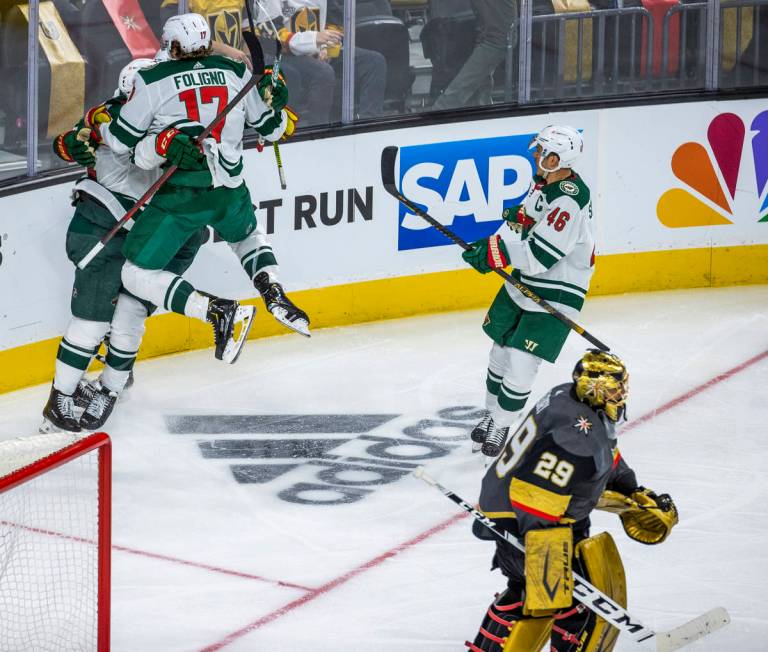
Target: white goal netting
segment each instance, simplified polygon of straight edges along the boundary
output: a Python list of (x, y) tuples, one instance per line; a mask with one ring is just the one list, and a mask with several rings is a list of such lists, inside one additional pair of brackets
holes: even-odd
[[(0, 652), (60, 652), (97, 650), (99, 599), (99, 450), (95, 449), (44, 472), (18, 485), (5, 489), (0, 485)], [(78, 441), (73, 435), (50, 434), (0, 442), (0, 483), (9, 480), (11, 474), (22, 469), (19, 475), (28, 477), (36, 467), (30, 465), (44, 458), (46, 465), (69, 455), (69, 446)]]

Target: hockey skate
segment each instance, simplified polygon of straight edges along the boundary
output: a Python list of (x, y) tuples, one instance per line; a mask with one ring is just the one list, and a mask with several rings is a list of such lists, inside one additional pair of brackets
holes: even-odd
[(100, 389), (100, 385), (97, 380), (89, 382), (85, 380), (80, 380), (72, 397), (74, 405), (76, 415), (79, 409), (81, 414), (89, 405), (95, 393)]
[(268, 274), (261, 271), (254, 279), (254, 285), (262, 297), (268, 310), (276, 320), (298, 333), (310, 338), (309, 319), (305, 312), (298, 308), (286, 295), (281, 285), (276, 282), (270, 282)]
[(97, 430), (102, 427), (111, 414), (118, 397), (118, 393), (110, 390), (99, 383), (98, 389), (95, 390), (91, 400), (80, 418), (80, 425), (83, 430), (90, 431)]
[[(211, 298), (207, 313), (207, 320), (213, 325), (215, 344), (215, 357), (232, 365), (238, 359), (253, 322), (256, 307), (250, 306), (242, 306), (237, 301), (219, 298)], [(238, 323), (240, 326), (239, 333), (235, 333)]]
[(61, 392), (52, 387), (48, 401), (43, 410), (44, 421), (39, 428), (39, 432), (43, 434), (54, 432), (66, 431), (73, 432), (80, 432), (81, 428), (75, 415), (74, 408), (74, 401), (72, 396)]
[(494, 424), (492, 416), (490, 412), (486, 410), (485, 415), (472, 431), (470, 435), (472, 442), (472, 451), (476, 452), (480, 451), (482, 445), (486, 440), (488, 433), (492, 431), (494, 427)]
[(493, 427), (493, 429), (488, 431), (486, 438), (481, 447), (481, 452), (488, 457), (494, 458), (499, 455), (505, 443), (509, 431), (509, 427), (502, 427), (497, 425)]

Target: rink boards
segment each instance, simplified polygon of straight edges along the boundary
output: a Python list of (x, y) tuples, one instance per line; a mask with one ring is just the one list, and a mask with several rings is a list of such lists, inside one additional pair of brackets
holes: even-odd
[[(380, 153), (389, 144), (402, 148), (396, 176), (402, 192), (470, 242), (498, 230), (502, 208), (519, 203), (533, 174), (527, 146), (532, 135), (547, 123), (567, 123), (583, 131), (586, 149), (577, 169), (591, 187), (598, 242), (596, 268), (591, 295), (663, 289), (767, 282), (768, 270), (768, 104), (760, 99), (632, 107), (531, 115), (367, 133), (287, 144), (281, 149), (289, 188), (281, 192), (272, 151), (246, 151), (246, 178), (281, 265), (281, 280), (298, 304), (311, 315), (313, 328), (435, 311), (474, 307), (489, 303), (499, 281), (466, 268), (457, 249), (387, 194), (380, 183)], [(0, 198), (0, 392), (50, 379), (58, 340), (67, 321), (73, 269), (64, 252), (64, 236), (72, 211), (69, 201), (71, 182)], [(247, 300), (255, 294), (225, 243), (208, 241), (188, 274), (199, 289)], [(209, 326), (175, 315), (151, 317), (141, 357), (210, 346)], [(252, 332), (256, 338), (284, 332), (275, 322), (261, 314)]]

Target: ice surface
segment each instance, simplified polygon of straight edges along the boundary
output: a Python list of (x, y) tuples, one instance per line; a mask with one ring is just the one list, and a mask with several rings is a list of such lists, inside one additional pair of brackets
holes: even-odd
[[(488, 572), (492, 546), (471, 537), (468, 520), (442, 495), (407, 473), (422, 460), (432, 475), (468, 500), (476, 500), (482, 467), (467, 441), (473, 411), (450, 408), (481, 405), (489, 341), (480, 330), (482, 311), (469, 311), (317, 331), (310, 341), (295, 335), (250, 342), (233, 368), (214, 360), (212, 349), (139, 363), (129, 399), (119, 404), (107, 428), (114, 441), (113, 651), (119, 652), (227, 650), (242, 651), (381, 652), (399, 650), (461, 650), (464, 639), (473, 637), (488, 603), (505, 584), (500, 574)], [(620, 448), (644, 485), (674, 496), (682, 520), (666, 543), (652, 548), (628, 540), (614, 515), (596, 513), (593, 530), (607, 529), (615, 536), (627, 571), (631, 612), (654, 629), (669, 629), (717, 605), (728, 607), (734, 622), (689, 649), (756, 651), (768, 649), (768, 545), (766, 449), (768, 360), (765, 356), (637, 425), (620, 437)], [(768, 287), (756, 286), (589, 299), (580, 321), (626, 360), (631, 376), (630, 420), (636, 420), (768, 350)], [(0, 396), (0, 439), (35, 432), (49, 387), (40, 386)], [(558, 364), (542, 366), (533, 396), (566, 379), (585, 342), (572, 333)], [(357, 500), (344, 504), (296, 504), (296, 497), (313, 502), (341, 498), (329, 482), (353, 492)], [(619, 641), (617, 651), (638, 649), (629, 641)], [(321, 487), (299, 492), (303, 482)]]

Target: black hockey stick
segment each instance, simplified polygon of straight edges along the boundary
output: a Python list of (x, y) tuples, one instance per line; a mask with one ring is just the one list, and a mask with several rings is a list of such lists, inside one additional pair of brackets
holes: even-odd
[[(470, 251), (474, 248), (404, 196), (398, 189), (395, 182), (395, 166), (399, 148), (395, 146), (388, 146), (383, 149), (381, 157), (381, 172), (382, 180), (385, 190), (401, 202), (412, 212), (420, 216), (453, 242), (466, 251)], [(610, 348), (568, 317), (541, 298), (529, 288), (502, 269), (497, 268), (492, 270), (510, 283), (521, 293), (602, 351), (609, 351)]]
[[(77, 264), (78, 269), (84, 269), (114, 236), (154, 195), (166, 182), (177, 169), (178, 165), (172, 165), (167, 168), (159, 179), (138, 199), (134, 205), (91, 249)], [(243, 87), (235, 96), (217, 115), (213, 120), (193, 141), (199, 145), (252, 89), (256, 84), (263, 74), (263, 54), (261, 68), (254, 68), (253, 74)]]
[[(255, 27), (250, 0), (246, 0), (245, 5), (250, 31), (243, 31), (243, 38), (254, 62), (254, 71), (256, 68), (254, 49), (257, 47), (260, 53), (261, 65), (262, 70), (264, 67), (264, 58), (259, 41), (255, 34)], [(282, 50), (282, 44), (280, 40), (276, 29), (261, 3), (256, 0), (265, 16), (272, 24), (272, 28), (275, 33), (275, 60), (272, 67), (272, 77), (273, 85), (278, 79)], [(287, 185), (278, 142), (273, 140), (273, 149), (278, 170), (281, 189), (287, 189)]]
[[(668, 631), (656, 632), (635, 619), (626, 609), (576, 573), (573, 573), (574, 586), (573, 591), (574, 598), (621, 632), (626, 634), (638, 643), (648, 641), (654, 643), (656, 652), (672, 652), (706, 636), (730, 622), (730, 616), (722, 606), (712, 609), (684, 624)], [(525, 547), (518, 539), (506, 531), (497, 529), (495, 522), (451, 491), (439, 483), (425, 472), (423, 467), (419, 467), (413, 471), (413, 475), (437, 489), (499, 538), (509, 543), (521, 552), (525, 553)]]

